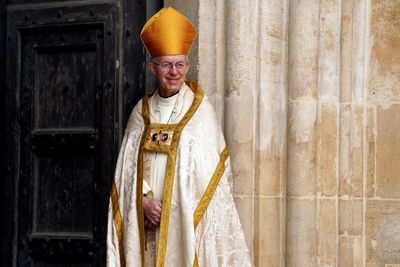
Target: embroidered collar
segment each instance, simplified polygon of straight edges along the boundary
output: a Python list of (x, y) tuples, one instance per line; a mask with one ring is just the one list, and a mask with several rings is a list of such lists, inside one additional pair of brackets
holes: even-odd
[(172, 111), (171, 116), (169, 120), (169, 123), (175, 123), (177, 122), (177, 118), (180, 118), (183, 111), (184, 103), (184, 97), (187, 92), (187, 91), (191, 89), (184, 83), (181, 88), (179, 92), (175, 95), (169, 98), (163, 98), (159, 95), (157, 91), (151, 96), (149, 100), (150, 104), (150, 111), (151, 121), (158, 121), (159, 119), (160, 105), (170, 105), (171, 101), (175, 100), (174, 107)]

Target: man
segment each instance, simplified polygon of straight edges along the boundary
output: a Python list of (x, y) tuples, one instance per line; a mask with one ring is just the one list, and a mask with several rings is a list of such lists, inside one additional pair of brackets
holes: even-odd
[(112, 188), (108, 221), (107, 252), (107, 266), (239, 266), (243, 267), (252, 265), (228, 181), (231, 172), (229, 156), (221, 130), (217, 123), (215, 112), (201, 88), (196, 83), (185, 83), (185, 78), (190, 66), (187, 56), (196, 34), (195, 29), (188, 19), (173, 8), (164, 8), (152, 17), (142, 29), (141, 38), (152, 59), (149, 68), (159, 81), (159, 87), (152, 95), (144, 97), (134, 108), (127, 125), (116, 168), (115, 178)]

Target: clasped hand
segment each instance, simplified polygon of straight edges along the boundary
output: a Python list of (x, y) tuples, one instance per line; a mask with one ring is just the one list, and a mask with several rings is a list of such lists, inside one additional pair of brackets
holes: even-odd
[(158, 200), (148, 198), (144, 196), (143, 199), (143, 206), (145, 218), (144, 219), (144, 225), (146, 230), (154, 231), (159, 225), (160, 223), (161, 217), (162, 203)]

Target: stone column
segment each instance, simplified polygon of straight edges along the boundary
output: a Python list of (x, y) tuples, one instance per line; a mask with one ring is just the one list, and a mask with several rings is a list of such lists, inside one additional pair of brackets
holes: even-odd
[(286, 260), (287, 266), (317, 266), (317, 250), (316, 241), (318, 237), (316, 231), (318, 215), (317, 188), (318, 184), (317, 175), (317, 169), (318, 133), (317, 129), (318, 119), (318, 48), (319, 20), (319, 0), (306, 1), (294, 0), (289, 3), (289, 65), (288, 116), (287, 155), (287, 227)]
[(226, 41), (225, 82), (225, 94), (224, 127), (232, 161), (233, 171), (233, 188), (235, 200), (241, 219), (249, 248), (253, 251), (255, 207), (255, 186), (257, 159), (255, 144), (258, 140), (255, 134), (256, 126), (257, 106), (254, 101), (257, 96), (257, 87), (256, 89), (257, 77), (256, 70), (258, 66), (256, 59), (256, 55), (257, 43), (249, 40), (256, 40), (256, 30), (257, 16), (256, 1), (250, 0), (244, 1), (229, 1), (225, 2)]
[(195, 62), (192, 77), (197, 78), (216, 107), (217, 113), (224, 128), (226, 138), (230, 149), (234, 175), (233, 182), (234, 196), (244, 229), (247, 241), (256, 265), (281, 266), (285, 265), (285, 239), (286, 211), (285, 207), (286, 175), (287, 61), (288, 27), (287, 23), (288, 11), (288, 1), (262, 1), (258, 0), (236, 1), (191, 1), (193, 8), (184, 0), (166, 1), (165, 5), (171, 5), (185, 13), (198, 25), (198, 40), (191, 54)]
[(366, 15), (367, 29), (369, 33), (366, 53), (369, 57), (364, 61), (369, 64), (365, 71), (367, 76), (364, 80), (365, 85), (364, 96), (365, 105), (364, 110), (365, 137), (364, 142), (364, 155), (363, 161), (365, 198), (363, 202), (364, 208), (364, 225), (363, 229), (365, 238), (365, 266), (376, 267), (385, 265), (392, 266), (400, 266), (400, 135), (400, 29), (400, 1), (380, 0), (365, 1), (369, 4)]
[(365, 106), (364, 99), (365, 83), (366, 53), (365, 49), (368, 32), (366, 31), (367, 15), (368, 8), (367, 1), (342, 1), (341, 35), (340, 72), (340, 118), (339, 133), (338, 194), (339, 201), (338, 212), (338, 266), (365, 266), (364, 258), (364, 224), (363, 215), (365, 207), (364, 202), (365, 193), (363, 189), (365, 174), (363, 168), (365, 152), (363, 142), (365, 138), (364, 129), (364, 114)]
[(205, 1), (166, 0), (166, 5), (172, 4), (191, 18), (199, 29), (199, 37), (192, 54), (195, 63), (192, 76), (200, 81), (215, 106), (230, 148), (234, 174), (233, 185), (235, 199), (252, 255), (256, 266), (362, 266), (373, 267), (388, 264), (400, 264), (400, 166), (400, 53), (400, 2), (389, 0), (283, 0)]
[(254, 169), (255, 180), (254, 185), (255, 197), (254, 210), (254, 263), (258, 266), (285, 266), (286, 242), (286, 160), (287, 138), (288, 66), (288, 13), (289, 1), (256, 1), (257, 16), (256, 33), (255, 37), (257, 66), (255, 70), (257, 77), (255, 88), (256, 93), (253, 104), (256, 108), (256, 113), (254, 117), (255, 128), (253, 133), (255, 137), (254, 147), (256, 162)]

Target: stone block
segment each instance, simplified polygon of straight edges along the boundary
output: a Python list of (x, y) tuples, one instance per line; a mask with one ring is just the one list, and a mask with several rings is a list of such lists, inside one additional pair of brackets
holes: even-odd
[(339, 236), (338, 262), (338, 266), (343, 267), (364, 267), (363, 258), (364, 253), (363, 252), (363, 236), (358, 236), (348, 235), (347, 233)]
[(371, 198), (375, 197), (377, 188), (376, 183), (376, 149), (377, 151), (376, 142), (376, 137), (377, 133), (376, 128), (376, 106), (369, 106), (366, 110), (366, 143), (365, 147), (366, 161), (366, 189), (365, 196)]
[(370, 73), (368, 91), (368, 100), (373, 103), (399, 100), (400, 90), (400, 40), (399, 30), (400, 30), (400, 1), (378, 0), (371, 0), (371, 23), (370, 27), (372, 44), (371, 43)]
[(289, 45), (289, 53), (288, 57), (289, 63), (289, 98), (295, 100), (316, 99), (318, 92), (318, 46), (319, 24), (319, 10), (320, 6), (319, 1), (315, 0), (306, 1), (298, 0), (289, 1), (289, 18), (289, 38), (291, 45)]
[(285, 243), (285, 236), (286, 214), (283, 200), (279, 198), (259, 198), (259, 209), (256, 213), (256, 225), (258, 225), (255, 230), (255, 248), (258, 254), (256, 265), (261, 266), (281, 266), (281, 264), (284, 260)]
[(231, 155), (232, 162), (233, 182), (233, 193), (241, 195), (252, 196), (254, 192), (254, 185), (255, 187), (254, 178), (254, 174), (255, 162), (253, 152), (253, 148), (251, 143), (246, 143), (242, 144), (236, 143), (231, 146), (229, 146)]
[(253, 234), (254, 210), (253, 205), (254, 207), (254, 199), (251, 197), (245, 197), (247, 198), (239, 197), (235, 197), (234, 199), (243, 229), (245, 237), (248, 247), (252, 253), (253, 255)]
[(259, 156), (260, 158), (258, 167), (259, 173), (258, 184), (256, 181), (255, 192), (261, 196), (267, 196), (278, 195), (285, 191), (285, 187), (285, 174), (284, 170), (283, 165), (286, 159), (282, 157), (284, 154), (279, 151), (274, 150), (275, 146), (271, 145), (266, 151), (260, 152)]
[(341, 14), (340, 9), (340, 1), (336, 0), (324, 0), (320, 2), (320, 19), (319, 26), (320, 24), (319, 34), (318, 77), (318, 97), (319, 101), (328, 102), (338, 102), (339, 94), (339, 89), (340, 79), (339, 75), (340, 61), (339, 62), (340, 54), (340, 18)]
[(295, 102), (289, 104), (288, 134), (287, 147), (287, 194), (290, 196), (315, 195), (317, 190), (316, 186), (317, 164), (317, 149), (316, 122), (317, 107), (315, 102)]
[(291, 198), (287, 200), (287, 236), (286, 259), (286, 266), (317, 266), (317, 245), (315, 241), (317, 237), (316, 226), (316, 200), (297, 199)]
[(333, 196), (337, 194), (337, 187), (338, 149), (338, 111), (337, 104), (329, 103), (319, 103), (318, 124), (319, 133), (318, 136), (318, 161), (317, 165), (318, 173), (318, 178), (321, 192), (323, 196)]
[(350, 103), (352, 98), (352, 48), (353, 42), (352, 41), (353, 33), (353, 1), (341, 1), (342, 6), (341, 7), (342, 16), (341, 17), (341, 40), (340, 63), (340, 103)]
[(257, 164), (259, 180), (259, 184), (255, 189), (257, 194), (263, 195), (263, 196), (279, 194), (285, 190), (285, 186), (286, 172), (285, 168), (286, 164), (286, 123), (281, 122), (286, 120), (286, 116), (285, 107), (280, 102), (270, 102), (260, 108), (260, 121), (257, 146), (258, 146), (258, 164)]
[(342, 195), (357, 197), (362, 197), (363, 193), (363, 160), (364, 155), (363, 144), (363, 106), (354, 104), (342, 104), (340, 107), (340, 123), (339, 146), (339, 195), (344, 196)]
[(336, 200), (332, 199), (321, 199), (319, 208), (318, 217), (318, 244), (319, 266), (335, 267), (337, 262), (337, 248), (338, 244), (337, 239), (338, 234), (337, 231), (337, 217), (336, 212), (337, 208), (337, 204)]
[(396, 263), (400, 262), (400, 201), (369, 200), (367, 204), (366, 217), (366, 261), (368, 266), (381, 266), (385, 263)]
[(377, 119), (376, 162), (376, 195), (380, 197), (389, 198), (400, 198), (400, 141), (400, 104), (393, 104), (390, 108), (379, 106), (377, 108)]
[(339, 223), (339, 235), (350, 235), (355, 236), (362, 235), (363, 231), (363, 201), (361, 200), (347, 199), (349, 200), (339, 200), (339, 210), (338, 214), (339, 218), (338, 217)]

